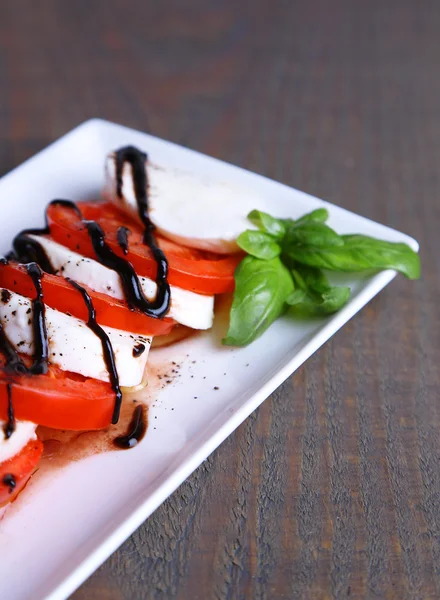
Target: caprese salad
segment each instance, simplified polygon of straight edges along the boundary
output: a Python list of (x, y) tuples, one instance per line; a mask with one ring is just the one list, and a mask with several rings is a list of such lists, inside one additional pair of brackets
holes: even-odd
[[(101, 201), (75, 203), (68, 200), (53, 200), (46, 209), (46, 228), (24, 230), (15, 237), (12, 250), (0, 263), (0, 508), (13, 501), (36, 469), (44, 447), (37, 435), (38, 425), (65, 430), (100, 430), (118, 421), (124, 390), (136, 390), (146, 384), (146, 365), (152, 341), (163, 343), (184, 337), (189, 331), (209, 329), (213, 323), (215, 295), (234, 292), (229, 330), (223, 343), (242, 346), (254, 340), (283, 312), (326, 315), (339, 309), (349, 299), (350, 289), (331, 286), (321, 269), (356, 271), (364, 269), (396, 268), (411, 278), (418, 277), (418, 257), (406, 244), (392, 244), (361, 236), (340, 236), (326, 225), (327, 211), (323, 208), (297, 219), (277, 219), (255, 207), (264, 208), (264, 202), (245, 190), (216, 184), (182, 171), (166, 169), (149, 162), (146, 154), (130, 145), (114, 152), (106, 158), (106, 187)], [(126, 439), (127, 448), (134, 444), (139, 427), (139, 412), (136, 429)]]

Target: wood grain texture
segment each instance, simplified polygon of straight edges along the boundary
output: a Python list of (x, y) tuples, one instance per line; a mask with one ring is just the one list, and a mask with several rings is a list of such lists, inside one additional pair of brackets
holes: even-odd
[(189, 600), (373, 598), (418, 599), (440, 598), (440, 298), (440, 77), (440, 4), (435, 0), (371, 0), (357, 3), (350, 0), (162, 1), (0, 0), (0, 168), (3, 173), (83, 120), (96, 115), (151, 132), (305, 190), (415, 236), (422, 244), (423, 280), (417, 284), (398, 278), (272, 395), (73, 596), (74, 600), (180, 599)]

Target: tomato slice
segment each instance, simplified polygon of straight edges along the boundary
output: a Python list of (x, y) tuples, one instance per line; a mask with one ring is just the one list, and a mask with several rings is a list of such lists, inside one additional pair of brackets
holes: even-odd
[[(127, 304), (104, 294), (86, 288), (91, 297), (96, 311), (97, 321), (100, 325), (107, 326), (126, 331), (147, 335), (159, 336), (168, 334), (176, 323), (170, 318), (158, 319), (150, 317), (139, 311), (129, 309)], [(88, 319), (88, 311), (77, 291), (62, 277), (45, 273), (42, 279), (42, 284), (45, 304), (64, 313), (69, 313), (73, 316), (85, 321)], [(32, 299), (35, 295), (35, 288), (25, 266), (16, 263), (0, 264), (0, 286), (24, 296)]]
[(35, 471), (43, 450), (43, 445), (41, 441), (37, 439), (29, 441), (25, 447), (17, 454), (6, 461), (0, 463), (0, 508), (13, 500), (24, 487), (31, 476)]
[(49, 366), (49, 372), (44, 375), (12, 375), (4, 370), (5, 359), (0, 358), (0, 420), (7, 420), (8, 398), (7, 384), (12, 384), (11, 394), (15, 417), (20, 420), (26, 420), (57, 429), (80, 430), (96, 430), (110, 426), (115, 403), (115, 395), (109, 383), (66, 372), (53, 365)]
[[(202, 294), (211, 295), (234, 291), (234, 271), (242, 258), (242, 254), (225, 256), (186, 247), (178, 244), (158, 234), (156, 238), (159, 247), (165, 252), (169, 265), (169, 282), (175, 286)], [(85, 219), (97, 221), (104, 230), (107, 243), (116, 254), (129, 260), (138, 274), (154, 279), (156, 275), (156, 263), (149, 248), (142, 243), (143, 232), (142, 227), (131, 217), (123, 212), (110, 202), (79, 202), (78, 205)], [(58, 242), (90, 258), (96, 258), (86, 227), (73, 209), (59, 204), (53, 204), (48, 207), (47, 215), (51, 236)], [(126, 256), (117, 241), (117, 230), (123, 224), (130, 229), (128, 254)]]

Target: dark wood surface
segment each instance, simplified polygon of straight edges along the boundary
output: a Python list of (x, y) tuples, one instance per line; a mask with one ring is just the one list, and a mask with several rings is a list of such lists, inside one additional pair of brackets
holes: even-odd
[(440, 3), (436, 0), (350, 0), (161, 2), (104, 0), (41, 1), (0, 0), (0, 168), (3, 173), (83, 120), (96, 115), (147, 131), (290, 184), (413, 235), (422, 242), (423, 281), (396, 280), (273, 394), (73, 596), (74, 600), (180, 599), (377, 598), (413, 599), (440, 598), (440, 313), (439, 309), (440, 201)]

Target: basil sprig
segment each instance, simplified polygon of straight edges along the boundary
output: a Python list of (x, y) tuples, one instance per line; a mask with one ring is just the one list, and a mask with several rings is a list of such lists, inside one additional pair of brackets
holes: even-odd
[(410, 279), (417, 279), (420, 275), (420, 258), (407, 244), (389, 242), (357, 234), (349, 235), (339, 235), (326, 224), (329, 215), (327, 209), (320, 208), (305, 215), (295, 221), (291, 219), (278, 219), (265, 212), (254, 210), (247, 216), (259, 230), (247, 230), (238, 237), (237, 243), (248, 255), (240, 262), (235, 274), (235, 290), (230, 315), (229, 329), (223, 343), (228, 345), (243, 346), (255, 340), (288, 308), (291, 314), (312, 316), (332, 314), (344, 306), (350, 297), (350, 288), (330, 285), (321, 269), (344, 272), (356, 272), (370, 270), (395, 269)]

